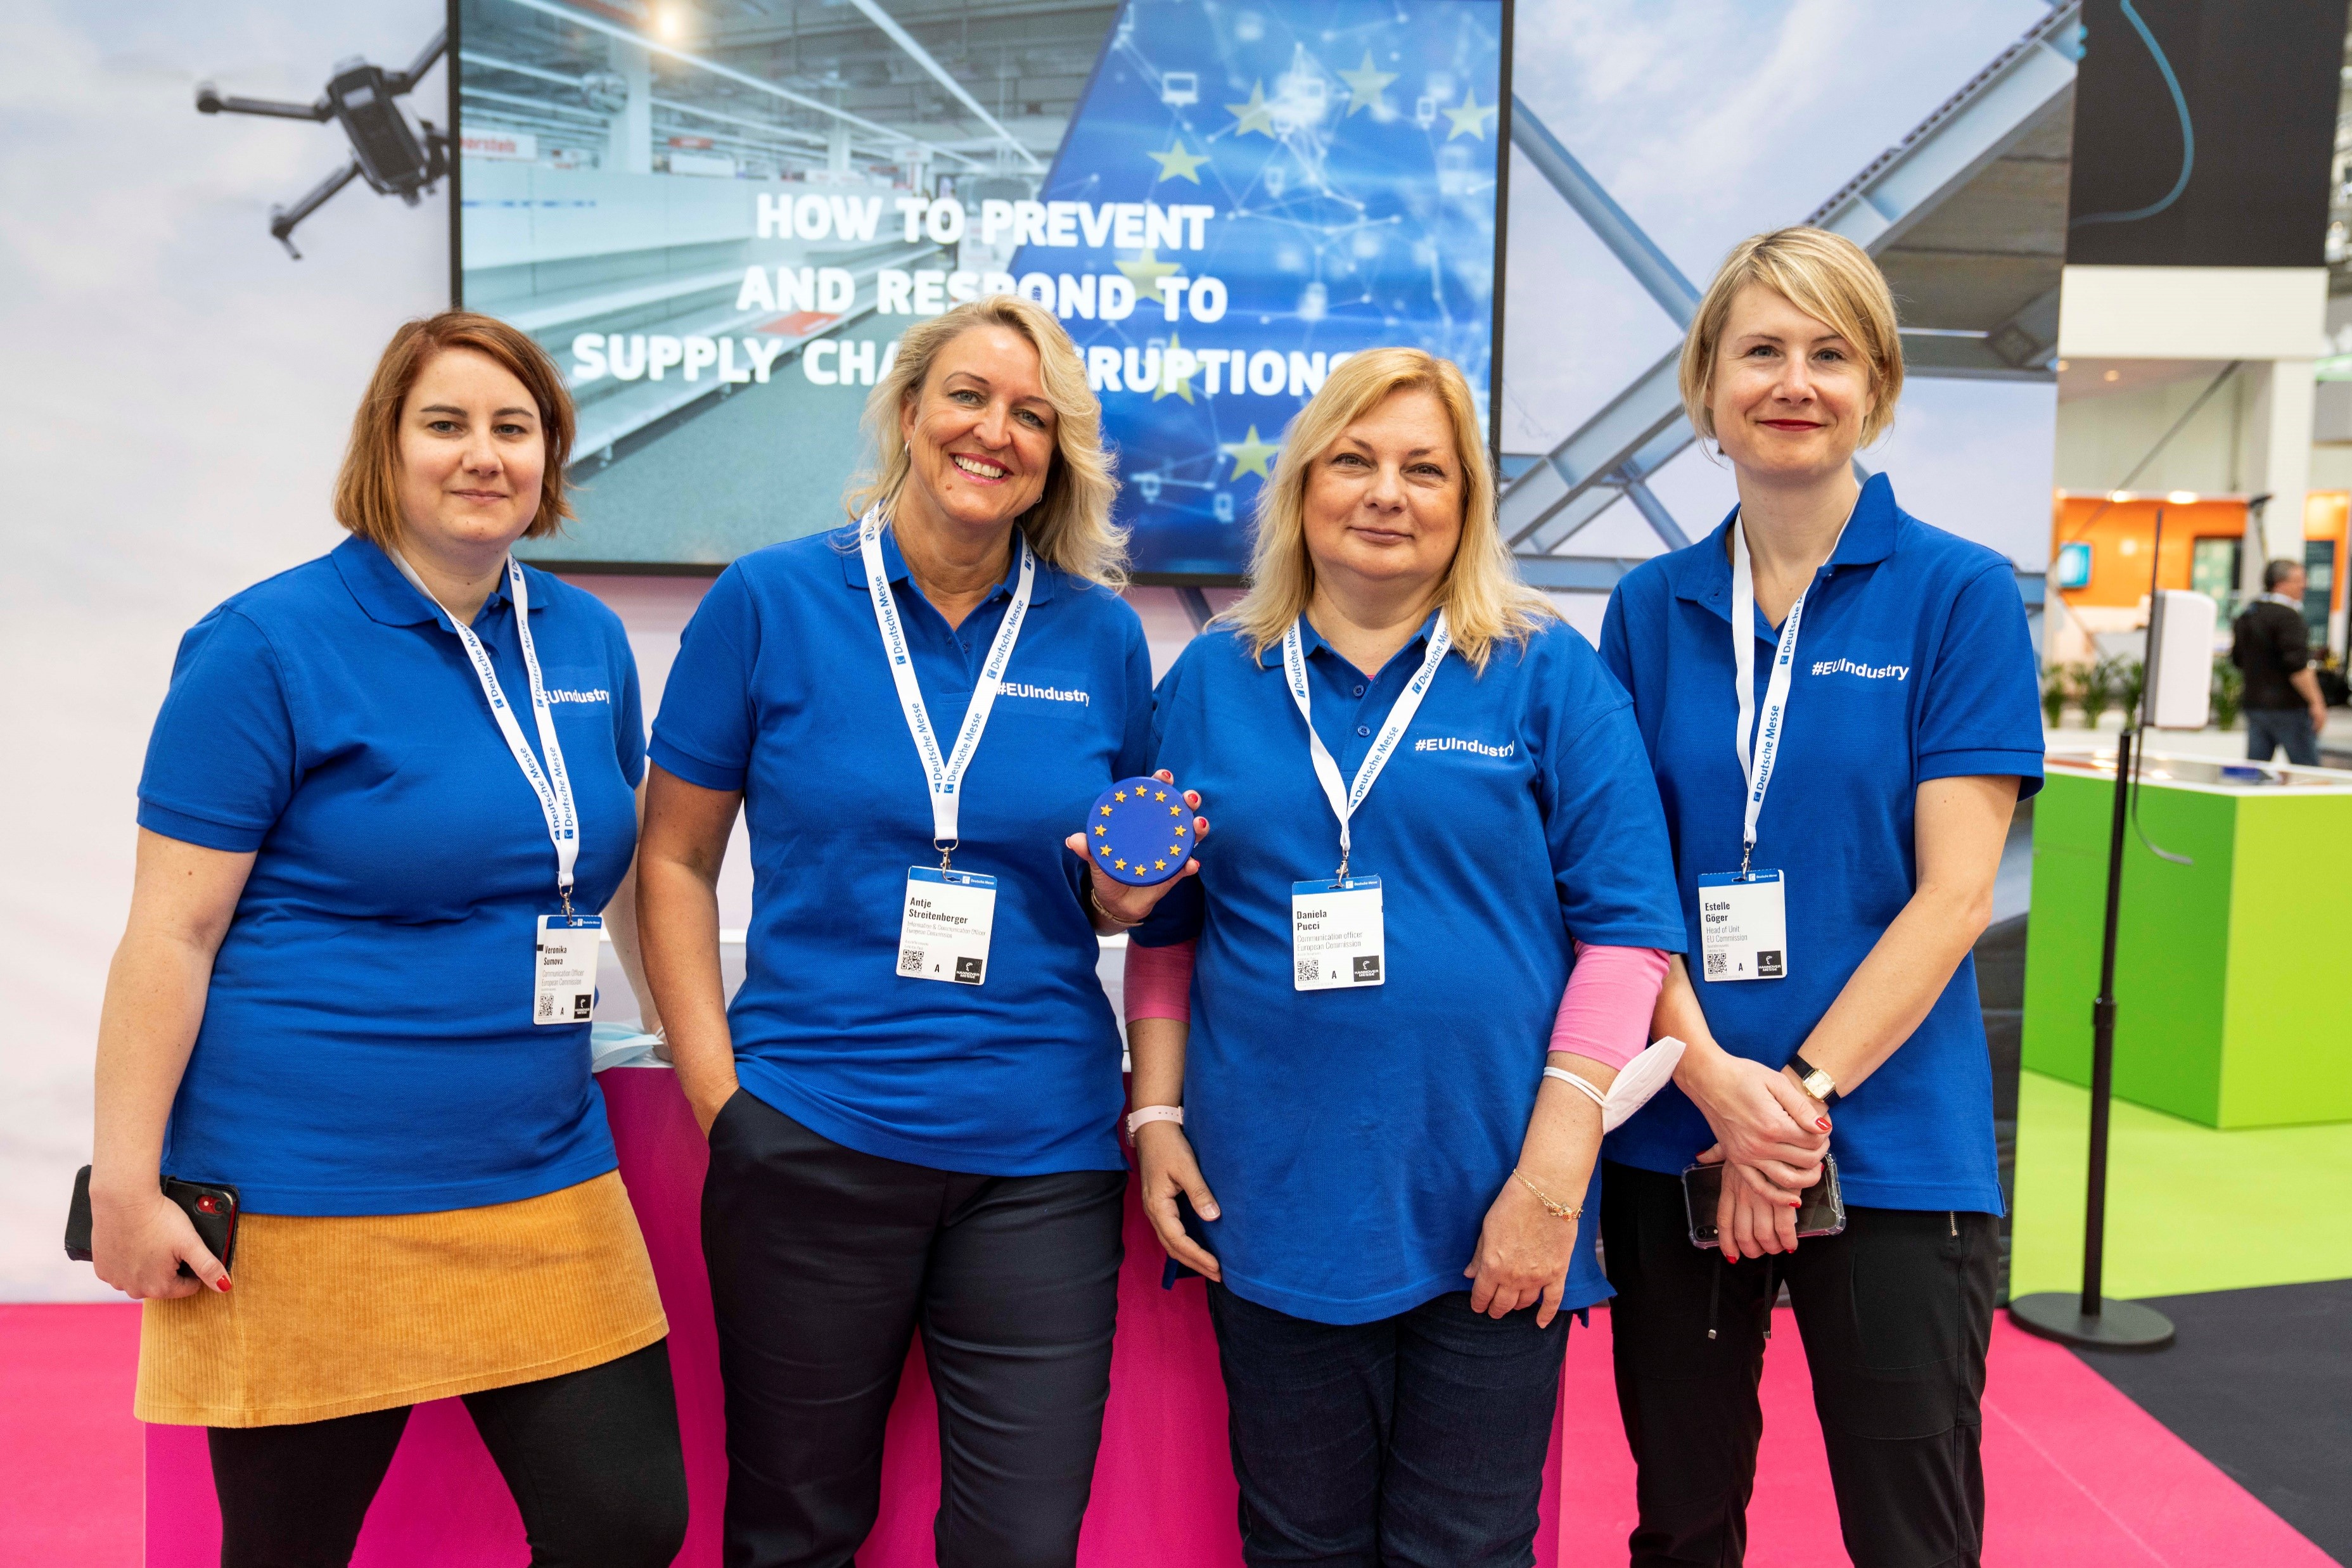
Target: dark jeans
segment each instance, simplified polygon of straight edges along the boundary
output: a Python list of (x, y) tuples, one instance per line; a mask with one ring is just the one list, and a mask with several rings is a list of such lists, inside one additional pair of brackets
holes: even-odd
[(2319, 765), (2317, 737), (2306, 708), (2277, 710), (2245, 709), (2248, 740), (2247, 759), (2259, 762), (2271, 760), (2274, 748), (2284, 750), (2287, 763), (2313, 768)]
[(935, 1536), (940, 1568), (1044, 1568), (1072, 1563), (1092, 1479), (1108, 1390), (1122, 1242), (1124, 1169), (1003, 1178), (947, 1173), (859, 1153), (828, 1140), (747, 1092), (738, 1092), (714, 1122), (701, 1218), (725, 1383), (729, 1466), (725, 1560), (730, 1568), (847, 1568), (878, 1514), (884, 1428), (912, 1335), (919, 1327), (938, 1401), (942, 1475)]
[(1620, 1410), (1638, 1469), (1639, 1522), (1629, 1542), (1633, 1568), (1683, 1563), (1733, 1568), (1741, 1563), (1762, 1417), (1757, 1392), (1771, 1304), (1785, 1280), (1809, 1364), (1847, 1553), (1858, 1568), (1939, 1568), (1979, 1563), (1984, 1513), (1979, 1410), (1992, 1312), (1998, 1248), (1997, 1218), (1990, 1214), (1849, 1207), (1842, 1235), (1801, 1240), (1795, 1252), (1726, 1265), (1719, 1252), (1692, 1246), (1679, 1178), (1610, 1163), (1603, 1180), (1602, 1243), (1615, 1297), (1611, 1314)]
[[(688, 1502), (666, 1340), (596, 1367), (464, 1396), (468, 1412), (518, 1504), (535, 1565), (553, 1568), (668, 1568), (685, 1539)], [(390, 1465), (410, 1412), (405, 1406), (316, 1422), (208, 1431), (210, 1455), (222, 1516), (224, 1568), (341, 1568), (352, 1556), (368, 1509)]]
[(1570, 1313), (1538, 1330), (1532, 1307), (1496, 1320), (1469, 1311), (1467, 1291), (1448, 1293), (1391, 1318), (1345, 1327), (1305, 1320), (1247, 1301), (1213, 1282), (1208, 1295), (1228, 1396), (1244, 1559), (1252, 1568), (1307, 1563), (1356, 1568), (1525, 1568), (1535, 1561), (1531, 1548)]

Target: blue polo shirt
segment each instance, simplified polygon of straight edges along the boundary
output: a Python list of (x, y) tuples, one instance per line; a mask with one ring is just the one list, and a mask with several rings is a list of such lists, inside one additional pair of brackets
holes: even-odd
[[(972, 987), (900, 977), (895, 969), (908, 868), (937, 863), (926, 775), (898, 702), (853, 528), (777, 545), (741, 558), (719, 577), (686, 630), (654, 730), (652, 759), (681, 780), (743, 795), (755, 880), (745, 979), (729, 1009), (739, 1080), (748, 1092), (831, 1140), (864, 1153), (938, 1169), (996, 1176), (1125, 1168), (1115, 1130), (1122, 1101), (1120, 1037), (1096, 970), (1100, 951), (1081, 899), (1086, 867), (1062, 845), (1109, 783), (1146, 769), (1151, 685), (1147, 643), (1137, 614), (1115, 594), (1038, 561), (1030, 606), (983, 737), (961, 784), (956, 869), (996, 877), (994, 924), (984, 985)], [(881, 548), (933, 730), (952, 742), (1017, 579), (1017, 559), (988, 600), (951, 630), (912, 582), (887, 530)]]
[[(617, 1163), (590, 1065), (589, 1026), (531, 1023), (536, 917), (559, 911), (555, 854), (535, 792), (509, 752), (455, 629), (376, 546), (354, 537), (328, 555), (251, 587), (210, 612), (184, 638), (139, 783), (139, 824), (172, 840), (257, 856), (212, 969), (204, 1016), (170, 1116), (162, 1167), (175, 1177), (236, 1184), (250, 1211), (293, 1215), (368, 1215), (443, 1211), (541, 1196), (613, 1169)], [(582, 823), (573, 905), (600, 911), (632, 863), (644, 734), (634, 662), (618, 619), (593, 596), (527, 566), (531, 630)], [(512, 701), (529, 702), (513, 610), (502, 581), (472, 621)], [(521, 728), (541, 750), (526, 708)]]
[[(1201, 874), (1171, 894), (1135, 938), (1151, 946), (1197, 938), (1184, 1094), (1187, 1131), (1223, 1217), (1198, 1228), (1236, 1294), (1293, 1315), (1335, 1324), (1370, 1322), (1461, 1290), (1485, 1215), (1516, 1166), (1544, 1069), (1550, 1027), (1572, 963), (1573, 943), (1680, 948), (1684, 940), (1663, 822), (1626, 697), (1580, 635), (1553, 622), (1521, 643), (1496, 642), (1483, 675), (1456, 652), (1443, 661), (1418, 714), (1352, 821), (1351, 873), (1381, 877), (1388, 978), (1381, 987), (1300, 993), (1292, 985), (1291, 884), (1335, 873), (1339, 825), (1315, 776), (1277, 643), (1255, 657), (1235, 630), (1196, 638), (1160, 683), (1154, 762), (1202, 794), (1215, 832), (1203, 847)], [(1349, 780), (1424, 654), (1433, 619), (1373, 677), (1359, 672), (1308, 627), (1304, 634), (1315, 727)], [(1563, 1305), (1578, 1309), (1611, 1293), (1592, 1258), (1598, 1211), (1589, 1198)]]
[[(1726, 1050), (1780, 1068), (1796, 1052), (1916, 889), (1915, 808), (1917, 787), (1939, 777), (2016, 776), (2023, 798), (2040, 789), (2043, 758), (2035, 659), (2010, 561), (1901, 512), (1884, 475), (1867, 481), (1840, 543), (1807, 593), (1781, 747), (1759, 823), (1753, 865), (1785, 873), (1789, 975), (1785, 979), (1709, 983), (1695, 962), (1692, 979), (1712, 1032)], [(1637, 567), (1615, 590), (1605, 617), (1601, 653), (1632, 696), (1672, 832), (1689, 952), (1697, 953), (1696, 877), (1739, 868), (1745, 787), (1736, 753), (1727, 519), (1702, 541)], [(1964, 958), (1917, 1030), (1833, 1112), (1832, 1144), (1847, 1202), (1881, 1207), (2000, 1212), (1990, 1064), (1971, 958)], [(1607, 1142), (1608, 1157), (1650, 1171), (1677, 1173), (1714, 1140), (1702, 1115), (1671, 1085)], [(1751, 649), (1760, 702), (1779, 635), (1758, 611)]]

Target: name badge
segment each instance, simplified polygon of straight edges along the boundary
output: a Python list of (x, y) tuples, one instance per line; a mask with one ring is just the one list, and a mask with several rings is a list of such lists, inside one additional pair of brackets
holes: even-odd
[(1704, 979), (1722, 982), (1781, 978), (1788, 973), (1783, 873), (1777, 870), (1752, 870), (1745, 879), (1736, 873), (1702, 873), (1697, 880)]
[(604, 921), (601, 915), (545, 915), (538, 917), (532, 1010), (533, 1023), (544, 1026), (571, 1025), (591, 1021), (595, 999), (595, 979)]
[(900, 977), (977, 986), (984, 982), (996, 894), (994, 877), (920, 866), (908, 870), (896, 970)]
[(1377, 876), (1294, 883), (1292, 894), (1294, 989), (1302, 991), (1384, 984), (1384, 924), (1381, 883)]

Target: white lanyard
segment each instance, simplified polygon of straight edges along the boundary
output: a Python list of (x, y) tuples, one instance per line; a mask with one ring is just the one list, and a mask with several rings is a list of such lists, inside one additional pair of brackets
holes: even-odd
[(883, 519), (878, 505), (860, 521), (860, 544), (869, 592), (903, 714), (926, 771), (934, 821), (934, 848), (941, 852), (943, 870), (958, 841), (960, 784), (983, 732), (1031, 601), (1035, 559), (1025, 538), (1015, 529), (1021, 550), (1017, 586), (974, 686), (962, 727), (951, 753), (943, 759), (916, 677), (905, 632), (886, 574), (880, 539)]
[(1794, 655), (1809, 588), (1792, 602), (1782, 626), (1764, 699), (1763, 716), (1751, 755), (1750, 736), (1756, 715), (1752, 648), (1756, 611), (1752, 570), (1740, 517), (1736, 513), (1732, 522), (1732, 638), (1738, 714), (1735, 745), (1747, 789), (1744, 812), (1741, 878), (1747, 877), (1761, 810), (1784, 734)]
[(1339, 823), (1341, 855), (1338, 876), (1346, 879), (1350, 849), (1350, 817), (1367, 796), (1420, 706), (1451, 643), (1450, 629), (1443, 609), (1438, 612), (1423, 662), (1397, 698), (1387, 719), (1357, 771), (1352, 787), (1343, 787), (1335, 760), (1313, 727), (1300, 618), (1286, 632), (1283, 643), (1285, 668), (1291, 694), (1306, 725), (1313, 766)]
[(579, 824), (573, 797), (530, 629), (527, 583), (519, 563), (509, 555), (506, 563), (510, 598), (538, 733), (546, 759), (545, 768), (530, 748), (499, 682), (488, 650), (471, 628), (442, 606), (414, 569), (397, 550), (387, 550), (395, 566), (448, 620), (470, 658), (492, 715), (517, 763), (536, 793), (557, 857), (558, 884), (565, 916), (572, 914), (570, 897), (579, 850)]

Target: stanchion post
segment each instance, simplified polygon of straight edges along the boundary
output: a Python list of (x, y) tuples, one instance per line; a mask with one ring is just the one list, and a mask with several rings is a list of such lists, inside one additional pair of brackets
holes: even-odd
[(2104, 1242), (2116, 1019), (2115, 980), (2126, 836), (2137, 737), (2132, 715), (2119, 737), (2112, 811), (2099, 988), (2094, 1002), (2090, 1123), (2082, 1288), (2078, 1298), (2063, 1292), (2041, 1292), (2012, 1300), (2009, 1311), (2020, 1327), (2063, 1343), (2092, 1348), (2155, 1350), (2171, 1343), (2174, 1325), (2159, 1312), (2133, 1301), (2103, 1297)]

